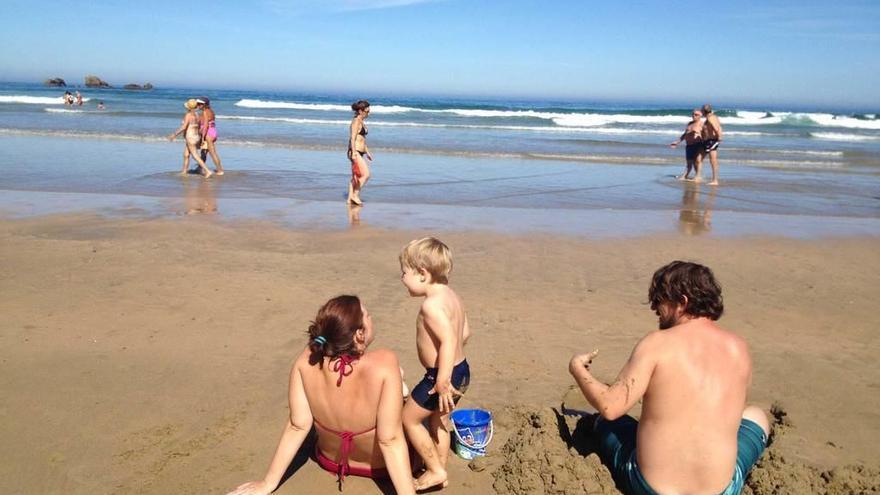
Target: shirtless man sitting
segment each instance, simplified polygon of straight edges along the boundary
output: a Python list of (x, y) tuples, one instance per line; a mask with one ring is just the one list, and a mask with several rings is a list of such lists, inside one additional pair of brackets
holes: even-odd
[[(719, 327), (715, 322), (723, 312), (721, 290), (709, 268), (698, 264), (676, 261), (656, 270), (649, 291), (651, 307), (659, 317), (659, 330), (652, 331), (640, 340), (614, 382), (609, 386), (593, 377), (589, 367), (599, 350), (575, 356), (570, 361), (569, 370), (589, 403), (599, 411), (594, 428), (599, 444), (599, 455), (611, 471), (619, 487), (627, 494), (738, 494), (742, 490), (746, 476), (765, 448), (770, 427), (767, 417), (761, 409), (745, 404), (752, 373), (752, 365), (746, 342), (740, 337)], [(640, 421), (625, 415), (639, 400), (643, 400)]]

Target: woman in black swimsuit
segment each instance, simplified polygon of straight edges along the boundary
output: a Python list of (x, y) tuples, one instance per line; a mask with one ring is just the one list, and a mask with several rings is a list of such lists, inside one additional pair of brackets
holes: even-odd
[(360, 192), (371, 176), (368, 160), (372, 162), (373, 158), (366, 144), (366, 136), (368, 132), (364, 122), (370, 112), (370, 103), (364, 99), (352, 104), (351, 108), (355, 113), (350, 126), (350, 139), (348, 149), (348, 157), (351, 162), (352, 177), (349, 185), (348, 202), (359, 206), (363, 204), (360, 198)]

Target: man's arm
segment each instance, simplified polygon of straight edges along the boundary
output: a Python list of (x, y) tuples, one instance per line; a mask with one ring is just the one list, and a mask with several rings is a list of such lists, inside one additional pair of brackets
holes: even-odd
[(440, 395), (439, 400), (440, 412), (451, 411), (454, 407), (452, 396), (455, 392), (451, 384), (452, 373), (457, 345), (457, 337), (451, 321), (444, 309), (441, 301), (437, 300), (426, 299), (422, 306), (422, 310), (424, 325), (439, 342), (437, 364), (438, 370), (434, 390)]
[(636, 345), (628, 361), (621, 370), (616, 380), (610, 385), (601, 382), (594, 377), (589, 369), (591, 361), (598, 354), (598, 350), (590, 353), (573, 357), (569, 366), (569, 370), (587, 400), (599, 413), (604, 419), (613, 420), (619, 418), (632, 408), (645, 394), (656, 364), (656, 353), (652, 351), (657, 337), (655, 334), (649, 334)]

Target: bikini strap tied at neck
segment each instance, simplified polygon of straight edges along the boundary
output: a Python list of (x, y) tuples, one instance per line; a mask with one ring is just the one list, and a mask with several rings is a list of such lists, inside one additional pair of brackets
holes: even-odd
[(341, 385), (343, 378), (350, 375), (353, 371), (353, 363), (358, 360), (358, 358), (347, 354), (344, 354), (339, 356), (333, 365), (333, 371), (339, 373), (339, 377), (336, 384), (338, 388)]

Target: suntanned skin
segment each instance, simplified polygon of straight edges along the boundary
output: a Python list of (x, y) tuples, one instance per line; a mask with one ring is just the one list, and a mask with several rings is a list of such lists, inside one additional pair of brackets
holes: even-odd
[[(420, 490), (439, 485), (446, 486), (447, 478), (446, 467), (450, 444), (448, 417), (454, 407), (453, 395), (461, 395), (451, 384), (453, 367), (465, 359), (463, 348), (471, 333), (462, 301), (448, 285), (434, 281), (430, 273), (423, 269), (417, 270), (402, 265), (401, 280), (413, 297), (424, 297), (416, 323), (416, 337), (418, 354), (421, 364), (426, 368), (438, 368), (436, 384), (432, 392), (439, 393), (439, 411), (431, 411), (424, 409), (413, 400), (408, 400), (404, 408), (403, 419), (405, 431), (410, 443), (423, 459), (426, 467), (425, 473), (416, 480), (416, 488)], [(422, 423), (430, 417), (430, 432)]]
[(224, 175), (224, 170), (220, 158), (216, 150), (215, 141), (207, 136), (208, 126), (208, 122), (215, 121), (215, 113), (211, 108), (211, 107), (201, 103), (198, 108), (201, 108), (200, 131), (203, 143), (207, 143), (207, 149), (201, 151), (201, 160), (206, 161), (208, 152), (210, 153), (212, 160), (215, 165), (216, 175)]
[(348, 158), (351, 160), (357, 160), (359, 168), (362, 172), (361, 176), (356, 179), (353, 177), (349, 185), (348, 202), (358, 205), (363, 205), (359, 195), (360, 191), (368, 181), (371, 175), (367, 160), (358, 152), (363, 152), (368, 160), (372, 162), (373, 158), (367, 146), (365, 137), (360, 134), (361, 130), (364, 125), (364, 120), (369, 116), (370, 108), (358, 111), (354, 117), (350, 125), (350, 140), (348, 152)]
[[(683, 139), (688, 146), (702, 141), (703, 123), (701, 109), (695, 109), (692, 114), (692, 121), (689, 123), (684, 132), (677, 141), (670, 143), (670, 148), (676, 148)], [(699, 170), (702, 159), (702, 153), (698, 153), (695, 159), (687, 159), (685, 173), (676, 178), (680, 180), (689, 180), (689, 175), (692, 169)], [(701, 179), (698, 173), (693, 177), (698, 183)]]
[[(226, 495), (267, 495), (275, 489), (312, 427), (315, 417), (323, 425), (332, 430), (359, 432), (375, 427), (374, 431), (354, 437), (349, 463), (352, 467), (387, 468), (396, 493), (401, 494), (415, 494), (409, 456), (402, 425), (401, 416), (403, 404), (402, 382), (398, 359), (391, 350), (381, 349), (364, 353), (354, 364), (353, 372), (337, 387), (338, 372), (334, 372), (329, 356), (324, 358), (322, 366), (309, 364), (309, 349), (304, 349), (291, 368), (289, 396), (290, 413), (274, 456), (264, 479), (243, 484)], [(340, 437), (318, 430), (318, 447), (323, 454), (332, 459), (336, 459), (341, 443)], [(365, 350), (373, 340), (372, 321), (364, 309), (364, 328), (359, 330), (354, 339), (360, 350)]]
[[(707, 112), (705, 106), (703, 112), (706, 116), (706, 123), (703, 129), (703, 140), (713, 139), (720, 142), (723, 138), (723, 133), (720, 121), (715, 113), (711, 111)], [(712, 179), (708, 185), (718, 185), (718, 165), (717, 150), (713, 150), (709, 152), (709, 156), (712, 169)], [(700, 174), (699, 167), (696, 175)]]
[[(188, 170), (190, 155), (197, 162), (203, 174), (206, 178), (211, 177), (213, 174), (207, 167), (205, 163), (200, 157), (195, 145), (185, 140), (185, 147), (183, 157), (183, 163), (181, 175), (186, 175)], [(180, 127), (175, 132), (168, 136), (169, 141), (173, 141), (179, 135), (185, 132), (188, 127), (193, 123), (198, 126), (198, 117), (194, 110), (188, 110), (183, 119)]]
[(766, 415), (757, 407), (746, 407), (746, 393), (751, 380), (752, 366), (747, 346), (744, 340), (705, 317), (693, 317), (685, 313), (686, 301), (682, 304), (665, 303), (657, 309), (663, 330), (653, 331), (640, 340), (614, 382), (608, 385), (596, 379), (588, 367), (599, 351), (573, 356), (569, 369), (585, 397), (604, 419), (613, 420), (622, 416), (639, 401), (643, 401), (637, 436), (637, 461), (645, 480), (656, 491), (665, 495), (690, 494), (717, 494), (730, 484), (733, 474), (737, 451), (737, 431), (743, 417), (753, 420), (768, 433), (770, 428)]

